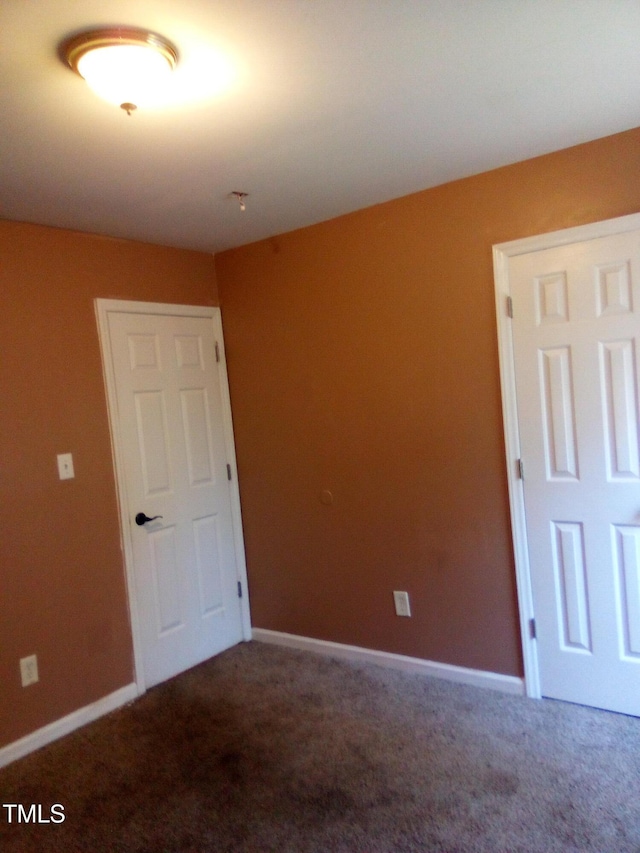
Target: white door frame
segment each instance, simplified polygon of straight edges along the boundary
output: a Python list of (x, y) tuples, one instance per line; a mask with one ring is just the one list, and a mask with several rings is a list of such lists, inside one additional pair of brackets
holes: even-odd
[(514, 256), (622, 233), (640, 228), (640, 213), (494, 245), (493, 256), (498, 342), (507, 474), (520, 622), (526, 693), (531, 698), (541, 698), (539, 663), (536, 643), (531, 635), (530, 620), (534, 618), (525, 513), (523, 483), (519, 476), (517, 461), (520, 457), (520, 450), (515, 373), (509, 303), (510, 292), (509, 273), (509, 259)]
[(101, 350), (104, 380), (106, 390), (113, 460), (120, 520), (121, 546), (124, 556), (134, 655), (135, 683), (139, 695), (145, 692), (146, 686), (134, 573), (132, 531), (130, 522), (133, 511), (129, 504), (119, 426), (115, 376), (108, 325), (108, 312), (171, 315), (211, 318), (220, 354), (220, 384), (222, 403), (222, 416), (227, 459), (233, 473), (230, 484), (231, 510), (238, 579), (242, 585), (243, 595), (240, 601), (243, 639), (251, 640), (251, 625), (246, 566), (232, 419), (220, 309), (216, 307), (183, 305), (106, 299), (95, 299), (95, 307)]

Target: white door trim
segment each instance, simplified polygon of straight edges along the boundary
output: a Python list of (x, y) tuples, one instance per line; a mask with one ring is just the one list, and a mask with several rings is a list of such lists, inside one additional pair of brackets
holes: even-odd
[(183, 305), (106, 299), (95, 299), (95, 307), (100, 343), (108, 412), (120, 522), (121, 545), (124, 557), (134, 653), (135, 681), (139, 695), (145, 692), (146, 688), (134, 573), (133, 552), (130, 521), (132, 513), (127, 494), (119, 430), (115, 375), (113, 365), (107, 315), (111, 312), (169, 315), (211, 318), (220, 352), (220, 384), (222, 400), (222, 415), (227, 458), (233, 474), (230, 486), (232, 519), (238, 578), (242, 585), (241, 613), (243, 639), (250, 640), (252, 635), (239, 489), (227, 371), (220, 309), (216, 307)]
[(523, 485), (518, 472), (517, 461), (520, 457), (520, 444), (516, 398), (516, 388), (511, 326), (508, 308), (508, 299), (510, 295), (509, 270), (509, 259), (514, 256), (640, 229), (640, 213), (494, 245), (493, 256), (498, 342), (507, 474), (520, 622), (526, 693), (533, 698), (541, 698), (539, 665), (536, 643), (531, 636), (529, 626), (534, 614), (532, 601), (530, 568), (528, 554)]

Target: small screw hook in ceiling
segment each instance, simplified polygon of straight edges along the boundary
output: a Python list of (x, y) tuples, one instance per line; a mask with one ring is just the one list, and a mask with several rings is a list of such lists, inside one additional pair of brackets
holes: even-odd
[(246, 210), (246, 206), (244, 200), (248, 195), (246, 192), (234, 191), (230, 194), (234, 197), (239, 201), (240, 208), (241, 212)]

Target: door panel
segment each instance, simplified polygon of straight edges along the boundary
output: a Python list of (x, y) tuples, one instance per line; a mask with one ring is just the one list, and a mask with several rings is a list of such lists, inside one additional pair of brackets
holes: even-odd
[(622, 647), (623, 657), (640, 659), (640, 529), (636, 527), (615, 526), (615, 560), (617, 573), (618, 593), (620, 605), (619, 618), (622, 624), (619, 634), (623, 640)]
[(222, 565), (222, 558), (219, 542), (219, 520), (216, 514), (205, 518), (197, 519), (193, 522), (201, 609), (201, 615), (204, 616), (221, 611), (224, 605)]
[(545, 455), (548, 479), (555, 480), (577, 479), (577, 452), (575, 436), (575, 411), (571, 378), (571, 354), (568, 346), (540, 351), (540, 366), (541, 396), (544, 414), (542, 424), (545, 443)]
[[(243, 637), (242, 611), (238, 593), (239, 568), (234, 539), (231, 488), (227, 475), (228, 454), (223, 417), (223, 395), (212, 319), (207, 317), (111, 310), (106, 313), (117, 408), (117, 439), (129, 514), (136, 610), (146, 686), (160, 682), (240, 641)], [(138, 511), (156, 519), (139, 527), (132, 519)]]
[(635, 343), (633, 339), (600, 343), (601, 380), (603, 391), (605, 441), (605, 456), (607, 464), (607, 473), (610, 480), (631, 478), (637, 480), (640, 472), (638, 465), (638, 430), (636, 416), (638, 409), (636, 389), (637, 379), (635, 368)]
[[(182, 614), (184, 609), (181, 594), (180, 571), (177, 558), (177, 550), (175, 538), (175, 527), (171, 526), (157, 531), (150, 532), (148, 536), (148, 544), (151, 574), (155, 593), (155, 631), (158, 639), (168, 632), (184, 628), (185, 624)], [(145, 598), (150, 591), (142, 593)]]
[(133, 398), (136, 415), (136, 429), (143, 480), (143, 495), (147, 497), (170, 493), (171, 489), (169, 450), (167, 436), (168, 431), (164, 391), (156, 392), (133, 392)]
[(583, 526), (581, 523), (562, 523), (554, 522), (552, 526), (552, 544), (553, 564), (561, 630), (561, 642), (564, 649), (580, 649), (591, 652), (591, 635), (587, 594), (586, 563), (585, 565)]
[(520, 442), (525, 474), (523, 490), (531, 584), (536, 623), (542, 695), (640, 715), (640, 516), (638, 402), (640, 326), (640, 232), (634, 231), (514, 256), (509, 259), (509, 284), (513, 305), (512, 336)]

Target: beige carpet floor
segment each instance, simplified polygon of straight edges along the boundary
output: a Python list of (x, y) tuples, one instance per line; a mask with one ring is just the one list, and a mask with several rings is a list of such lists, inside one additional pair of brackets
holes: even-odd
[(640, 853), (640, 719), (549, 701), (537, 701), (366, 665), (356, 665), (256, 643), (240, 645), (154, 689), (130, 705), (0, 771), (1, 803), (42, 804), (45, 816), (54, 803), (64, 806), (64, 823), (26, 824), (8, 820), (6, 807), (0, 814), (1, 853), (85, 853), (382, 853)]

